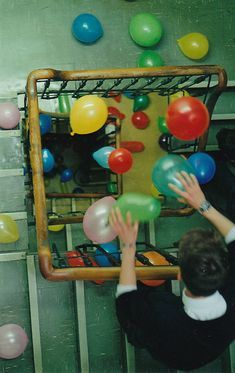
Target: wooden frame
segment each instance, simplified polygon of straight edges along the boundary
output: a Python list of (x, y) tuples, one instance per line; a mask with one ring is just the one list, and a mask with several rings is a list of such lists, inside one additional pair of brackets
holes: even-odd
[[(143, 87), (143, 92), (147, 93), (155, 91), (160, 91), (164, 94), (170, 93), (187, 88), (187, 83), (190, 88), (203, 89), (206, 93), (206, 98), (205, 102), (211, 116), (217, 100), (220, 94), (226, 87), (227, 80), (226, 73), (221, 66), (211, 66), (186, 66), (151, 68), (136, 68), (105, 70), (63, 71), (59, 71), (51, 69), (41, 69), (33, 71), (29, 74), (27, 82), (28, 117), (30, 136), (30, 159), (32, 170), (36, 223), (37, 241), (40, 269), (43, 276), (48, 280), (54, 281), (75, 280), (81, 279), (86, 280), (92, 280), (99, 279), (110, 280), (118, 278), (120, 269), (119, 267), (81, 268), (69, 268), (57, 269), (53, 267), (51, 253), (48, 236), (48, 224), (46, 204), (46, 198), (60, 197), (64, 198), (79, 197), (82, 195), (66, 194), (58, 196), (54, 195), (50, 195), (46, 196), (44, 184), (42, 159), (41, 156), (41, 141), (39, 121), (39, 114), (40, 110), (39, 105), (38, 98), (41, 93), (38, 90), (38, 83), (44, 82), (44, 94), (51, 82), (61, 82), (59, 90), (55, 93), (55, 97), (63, 92), (66, 86), (67, 82), (82, 82), (81, 86), (86, 83), (101, 82), (97, 84), (95, 88), (92, 88), (91, 93), (106, 96), (109, 90), (106, 86), (103, 90), (97, 87), (102, 87), (102, 82), (107, 83), (112, 82), (110, 89), (120, 93), (125, 89), (127, 85), (122, 86), (122, 82), (129, 78), (129, 89), (133, 92), (136, 90), (142, 92), (140, 87), (135, 88), (135, 84), (143, 78), (147, 82), (147, 78), (154, 83), (146, 83)], [(152, 267), (140, 267), (136, 268), (137, 277), (143, 279), (159, 279), (176, 278), (178, 270), (177, 266), (154, 266)], [(163, 210), (160, 216), (185, 216), (193, 213), (193, 209), (188, 207), (176, 210)], [(208, 133), (206, 133), (199, 139), (198, 148), (201, 151), (205, 149), (207, 141)], [(71, 223), (81, 221), (75, 217), (65, 221), (56, 219), (49, 224)], [(84, 198), (101, 197), (104, 195), (88, 195), (81, 196)], [(197, 83), (207, 80), (207, 84), (201, 88)], [(195, 76), (195, 82), (191, 84), (189, 80)], [(178, 83), (172, 85), (173, 80), (178, 78)]]

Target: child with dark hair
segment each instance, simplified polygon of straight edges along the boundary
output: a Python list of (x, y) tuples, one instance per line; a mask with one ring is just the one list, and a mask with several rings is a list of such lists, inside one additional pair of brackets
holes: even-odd
[(184, 187), (183, 191), (169, 183), (169, 187), (179, 195), (179, 200), (190, 205), (206, 218), (220, 233), (224, 239), (214, 230), (194, 229), (185, 234), (180, 241), (179, 250), (179, 273), (178, 278), (183, 280), (185, 285), (181, 299), (167, 290), (160, 291), (153, 289), (138, 288), (135, 267), (136, 240), (138, 232), (138, 222), (131, 222), (131, 214), (127, 212), (126, 221), (124, 221), (119, 210), (112, 211), (110, 221), (119, 236), (122, 250), (122, 261), (116, 301), (117, 316), (121, 326), (127, 335), (128, 341), (136, 347), (145, 348), (156, 359), (175, 369), (189, 370), (198, 368), (216, 359), (229, 345), (235, 338), (235, 227), (233, 223), (214, 208), (206, 199), (194, 175), (182, 172), (176, 175)]

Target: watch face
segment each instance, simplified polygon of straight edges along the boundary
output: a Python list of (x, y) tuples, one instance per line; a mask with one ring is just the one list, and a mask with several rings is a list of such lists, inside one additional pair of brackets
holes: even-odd
[(210, 202), (206, 201), (203, 201), (199, 209), (200, 212), (203, 212), (208, 211), (211, 206)]

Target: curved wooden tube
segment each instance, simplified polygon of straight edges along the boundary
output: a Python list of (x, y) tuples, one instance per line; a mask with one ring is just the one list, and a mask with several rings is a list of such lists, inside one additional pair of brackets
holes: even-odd
[[(119, 279), (120, 267), (83, 267), (56, 269), (52, 266), (50, 249), (47, 247), (41, 247), (39, 251), (39, 262), (40, 270), (45, 279), (52, 281), (61, 281), (84, 280), (114, 280)], [(143, 266), (141, 267), (136, 267), (136, 273), (138, 279), (176, 279), (179, 270), (179, 266)]]
[[(157, 68), (137, 68), (121, 69), (99, 70), (67, 71), (61, 71), (50, 69), (41, 69), (32, 71), (29, 75), (27, 82), (28, 110), (29, 116), (30, 138), (30, 157), (32, 169), (34, 192), (34, 198), (36, 218), (37, 240), (40, 270), (42, 274), (47, 280), (54, 281), (76, 280), (80, 279), (87, 280), (103, 279), (108, 280), (117, 279), (119, 275), (120, 267), (92, 268), (73, 268), (55, 269), (52, 265), (52, 258), (48, 238), (48, 223), (46, 205), (46, 201), (41, 153), (41, 141), (39, 121), (39, 110), (37, 92), (37, 81), (48, 79), (54, 79), (58, 81), (64, 81), (68, 80), (72, 81), (84, 79), (88, 80), (97, 79), (147, 77), (155, 77), (193, 75), (217, 74), (218, 78), (218, 84), (209, 98), (207, 103), (209, 111), (211, 113), (221, 92), (226, 86), (226, 74), (221, 66), (169, 66)], [(136, 268), (137, 277), (140, 279), (157, 279), (176, 278), (178, 271), (178, 266), (162, 266), (156, 267), (140, 267)], [(174, 211), (174, 216), (183, 216), (193, 214), (193, 209), (187, 208)], [(200, 139), (199, 146), (199, 150), (205, 149), (207, 138), (207, 133)], [(162, 216), (172, 216), (169, 211), (162, 212)]]

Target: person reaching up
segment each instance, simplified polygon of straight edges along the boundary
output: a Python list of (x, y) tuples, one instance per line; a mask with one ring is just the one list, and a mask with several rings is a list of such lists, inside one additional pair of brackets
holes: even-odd
[(235, 338), (235, 227), (233, 223), (211, 205), (206, 199), (194, 175), (182, 172), (177, 174), (178, 179), (184, 187), (183, 191), (174, 185), (169, 183), (170, 188), (178, 194), (180, 201), (190, 205), (207, 219), (216, 229), (206, 229), (196, 228), (189, 231), (180, 239), (179, 248), (179, 271), (178, 278), (183, 280), (185, 286), (181, 297), (176, 296), (166, 289), (139, 287), (135, 271), (136, 240), (138, 233), (138, 222), (133, 222), (129, 212), (123, 220), (120, 210), (116, 209), (111, 212), (110, 223), (119, 236), (122, 253), (122, 259), (119, 282), (116, 295), (116, 310), (118, 319), (122, 328), (127, 335), (128, 341), (133, 345), (139, 348), (144, 348), (156, 359), (175, 369), (189, 370), (201, 367), (217, 358), (229, 345)]

